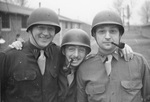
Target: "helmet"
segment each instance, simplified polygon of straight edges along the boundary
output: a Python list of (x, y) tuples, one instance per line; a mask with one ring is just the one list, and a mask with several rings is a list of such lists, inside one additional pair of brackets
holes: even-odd
[(32, 12), (27, 21), (27, 33), (31, 27), (35, 25), (40, 24), (51, 25), (55, 27), (56, 31), (57, 34), (60, 30), (61, 29), (59, 25), (59, 20), (57, 14), (53, 11), (49, 9), (45, 8), (40, 8), (36, 9), (36, 10)]
[(61, 45), (61, 49), (62, 48), (66, 45), (78, 45), (85, 46), (88, 50), (88, 54), (91, 50), (90, 45), (90, 39), (88, 34), (84, 31), (80, 29), (72, 29), (68, 31), (64, 34)]
[(119, 15), (114, 12), (110, 11), (101, 11), (103, 12), (99, 12), (94, 18), (92, 23), (92, 27), (91, 32), (93, 37), (95, 35), (93, 35), (97, 27), (97, 26), (105, 24), (113, 24), (118, 25), (119, 29), (121, 35), (123, 35), (124, 31), (124, 29), (122, 21)]

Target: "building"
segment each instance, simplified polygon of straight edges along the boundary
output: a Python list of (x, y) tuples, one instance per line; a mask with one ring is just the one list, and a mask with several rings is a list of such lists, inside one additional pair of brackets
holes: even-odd
[[(16, 34), (20, 33), (22, 38), (26, 41), (28, 38), (28, 34), (26, 33), (27, 21), (28, 18), (31, 13), (34, 9), (19, 6), (0, 1), (0, 36), (6, 41), (5, 43), (0, 45), (0, 51), (2, 51), (10, 44), (15, 40)], [(59, 45), (61, 41), (61, 39), (64, 33), (65, 32), (70, 29), (73, 28), (80, 28), (84, 30), (88, 33), (90, 33), (90, 25), (87, 24), (83, 22), (78, 20), (74, 20), (63, 16), (61, 15), (59, 15), (60, 25), (62, 29), (59, 34), (58, 33), (54, 39), (54, 42)]]

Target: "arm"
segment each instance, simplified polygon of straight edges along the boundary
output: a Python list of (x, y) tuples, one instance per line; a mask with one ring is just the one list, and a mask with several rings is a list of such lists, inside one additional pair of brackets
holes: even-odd
[(143, 78), (142, 79), (143, 87), (141, 91), (142, 92), (143, 102), (150, 102), (150, 67), (147, 62), (145, 58), (143, 56), (143, 60), (142, 71), (142, 76)]
[(125, 44), (125, 47), (122, 49), (120, 49), (122, 54), (123, 54), (125, 60), (128, 61), (132, 59), (133, 57), (133, 51), (131, 47), (129, 45)]
[(4, 84), (3, 86), (4, 78), (4, 66), (5, 58), (5, 54), (2, 52), (0, 52), (0, 100), (2, 100), (2, 98), (4, 91), (3, 93), (4, 87), (3, 88)]
[(77, 73), (77, 102), (88, 102), (87, 96), (85, 90), (85, 85), (81, 77), (81, 74), (79, 70)]

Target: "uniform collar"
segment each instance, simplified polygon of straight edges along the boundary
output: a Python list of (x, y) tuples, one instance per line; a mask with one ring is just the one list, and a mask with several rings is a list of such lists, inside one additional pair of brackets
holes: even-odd
[[(36, 59), (39, 57), (40, 53), (40, 51), (41, 49), (38, 48), (32, 44), (31, 43), (29, 40), (26, 45), (25, 43), (25, 46), (28, 45), (31, 52), (32, 52)], [(50, 43), (48, 46), (43, 49), (44, 51), (44, 53), (47, 58), (51, 57), (52, 59), (51, 53), (50, 55), (51, 51), (49, 45), (50, 47)]]
[[(117, 49), (116, 51), (115, 51), (112, 53), (111, 54), (115, 60), (116, 59), (118, 61), (120, 53)], [(106, 60), (107, 55), (102, 55), (100, 51), (98, 51), (98, 55), (99, 55), (102, 62), (104, 63)]]

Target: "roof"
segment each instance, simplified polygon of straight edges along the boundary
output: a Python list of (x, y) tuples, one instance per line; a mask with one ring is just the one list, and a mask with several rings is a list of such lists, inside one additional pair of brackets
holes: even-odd
[(71, 19), (61, 15), (59, 15), (59, 19), (63, 21), (68, 21), (72, 22), (83, 23), (82, 21), (78, 20)]
[[(26, 15), (30, 15), (34, 9), (26, 7), (23, 7), (16, 5), (4, 2), (1, 2), (0, 0), (0, 11), (12, 13)], [(83, 22), (78, 20), (74, 20), (70, 18), (64, 17), (66, 16), (59, 15), (59, 19), (63, 21), (67, 21), (79, 23), (83, 23)]]

